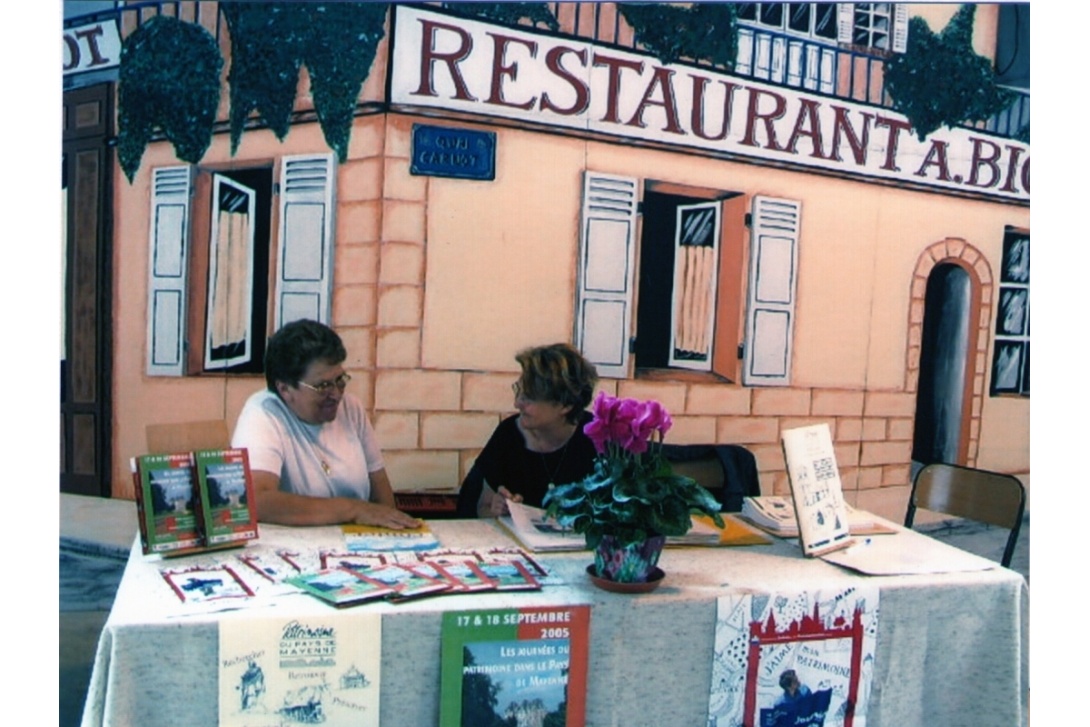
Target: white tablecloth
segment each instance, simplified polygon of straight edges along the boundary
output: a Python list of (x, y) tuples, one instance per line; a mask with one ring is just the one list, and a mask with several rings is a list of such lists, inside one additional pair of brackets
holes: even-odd
[[(382, 613), (381, 724), (385, 727), (419, 727), (436, 724), (439, 710), (441, 615), (443, 611), (576, 603), (592, 604), (586, 720), (588, 726), (701, 727), (707, 723), (717, 599), (735, 589), (771, 592), (877, 584), (880, 589), (880, 618), (868, 726), (1009, 727), (1028, 724), (1028, 587), (1020, 574), (997, 567), (983, 571), (901, 576), (863, 576), (819, 560), (804, 558), (793, 543), (779, 540), (769, 545), (720, 548), (668, 548), (659, 563), (667, 575), (660, 589), (648, 595), (617, 595), (594, 588), (584, 572), (589, 552), (539, 556), (563, 583), (536, 592), (512, 594), (490, 593), (435, 597), (398, 604), (372, 603), (352, 608)], [(189, 615), (160, 575), (160, 569), (208, 562), (209, 556), (191, 556), (170, 561), (143, 556), (135, 543), (110, 616), (101, 636), (82, 722), (84, 727), (208, 727), (217, 723), (218, 620), (245, 619), (264, 612), (325, 613), (329, 607), (308, 595), (274, 596), (261, 593), (241, 610)], [(430, 524), (444, 547), (481, 549), (515, 545), (493, 521), (434, 521)], [(344, 541), (338, 528), (291, 528), (261, 525), (259, 548), (332, 549)], [(892, 536), (909, 549), (964, 555), (921, 534), (904, 530)], [(237, 558), (238, 550), (215, 558)]]

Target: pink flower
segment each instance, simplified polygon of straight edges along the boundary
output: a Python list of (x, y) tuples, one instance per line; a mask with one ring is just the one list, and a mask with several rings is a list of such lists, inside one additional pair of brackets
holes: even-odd
[(643, 403), (633, 424), (634, 434), (645, 441), (656, 431), (662, 434), (666, 433), (672, 425), (672, 420), (669, 415), (659, 402), (653, 400)]
[(584, 432), (593, 442), (598, 453), (603, 454), (606, 450), (606, 445), (614, 440), (613, 427), (615, 423), (615, 413), (620, 401), (604, 392), (600, 392), (593, 403), (593, 419), (584, 428)]
[(656, 401), (641, 402), (634, 399), (620, 399), (600, 392), (593, 405), (593, 420), (584, 427), (584, 431), (594, 444), (598, 454), (605, 454), (610, 444), (620, 447), (633, 454), (640, 454), (647, 451), (650, 439), (656, 431), (663, 435), (672, 425), (672, 420), (664, 408)]

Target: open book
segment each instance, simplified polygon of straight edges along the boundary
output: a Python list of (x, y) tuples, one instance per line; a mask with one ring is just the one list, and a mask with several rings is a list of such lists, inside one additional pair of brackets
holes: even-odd
[[(544, 510), (523, 504), (509, 501), (510, 517), (500, 517), (498, 521), (524, 548), (537, 552), (585, 550), (586, 546), (584, 536), (557, 524), (555, 520), (547, 517)], [(704, 546), (765, 544), (771, 542), (759, 532), (728, 514), (722, 513), (725, 528), (719, 529), (709, 516), (693, 515), (691, 529), (684, 535), (667, 537), (666, 546)]]

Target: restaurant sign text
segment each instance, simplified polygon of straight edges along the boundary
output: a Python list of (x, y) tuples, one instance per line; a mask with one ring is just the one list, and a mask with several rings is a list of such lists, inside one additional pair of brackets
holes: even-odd
[(1028, 202), (1030, 185), (1030, 145), (961, 128), (940, 128), (920, 142), (906, 117), (889, 109), (811, 94), (706, 69), (676, 64), (666, 66), (653, 57), (581, 41), (522, 31), (395, 4), (396, 17), (391, 66), (391, 103), (406, 107), (420, 107), (508, 119), (699, 149), (742, 157)]

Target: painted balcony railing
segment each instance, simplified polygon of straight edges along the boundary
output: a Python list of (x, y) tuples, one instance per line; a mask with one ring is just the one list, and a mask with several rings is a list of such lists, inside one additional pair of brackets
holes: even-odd
[[(891, 108), (893, 104), (884, 86), (885, 58), (882, 54), (739, 24), (737, 56), (731, 73), (783, 86), (875, 106)], [(218, 3), (209, 2), (149, 0), (124, 4), (112, 9), (66, 20), (66, 27), (113, 18), (117, 19), (121, 38), (125, 37), (152, 16), (164, 14), (202, 25), (212, 34), (226, 54), (227, 25), (218, 11)], [(633, 31), (618, 11), (615, 3), (581, 2), (545, 2), (556, 19), (561, 34), (627, 49), (640, 50)], [(1017, 96), (1009, 108), (986, 121), (965, 125), (1003, 137), (1028, 140), (1030, 94), (1028, 89), (1010, 88)], [(462, 3), (435, 2), (422, 4), (456, 7)], [(711, 67), (709, 63), (696, 60), (694, 64)]]

